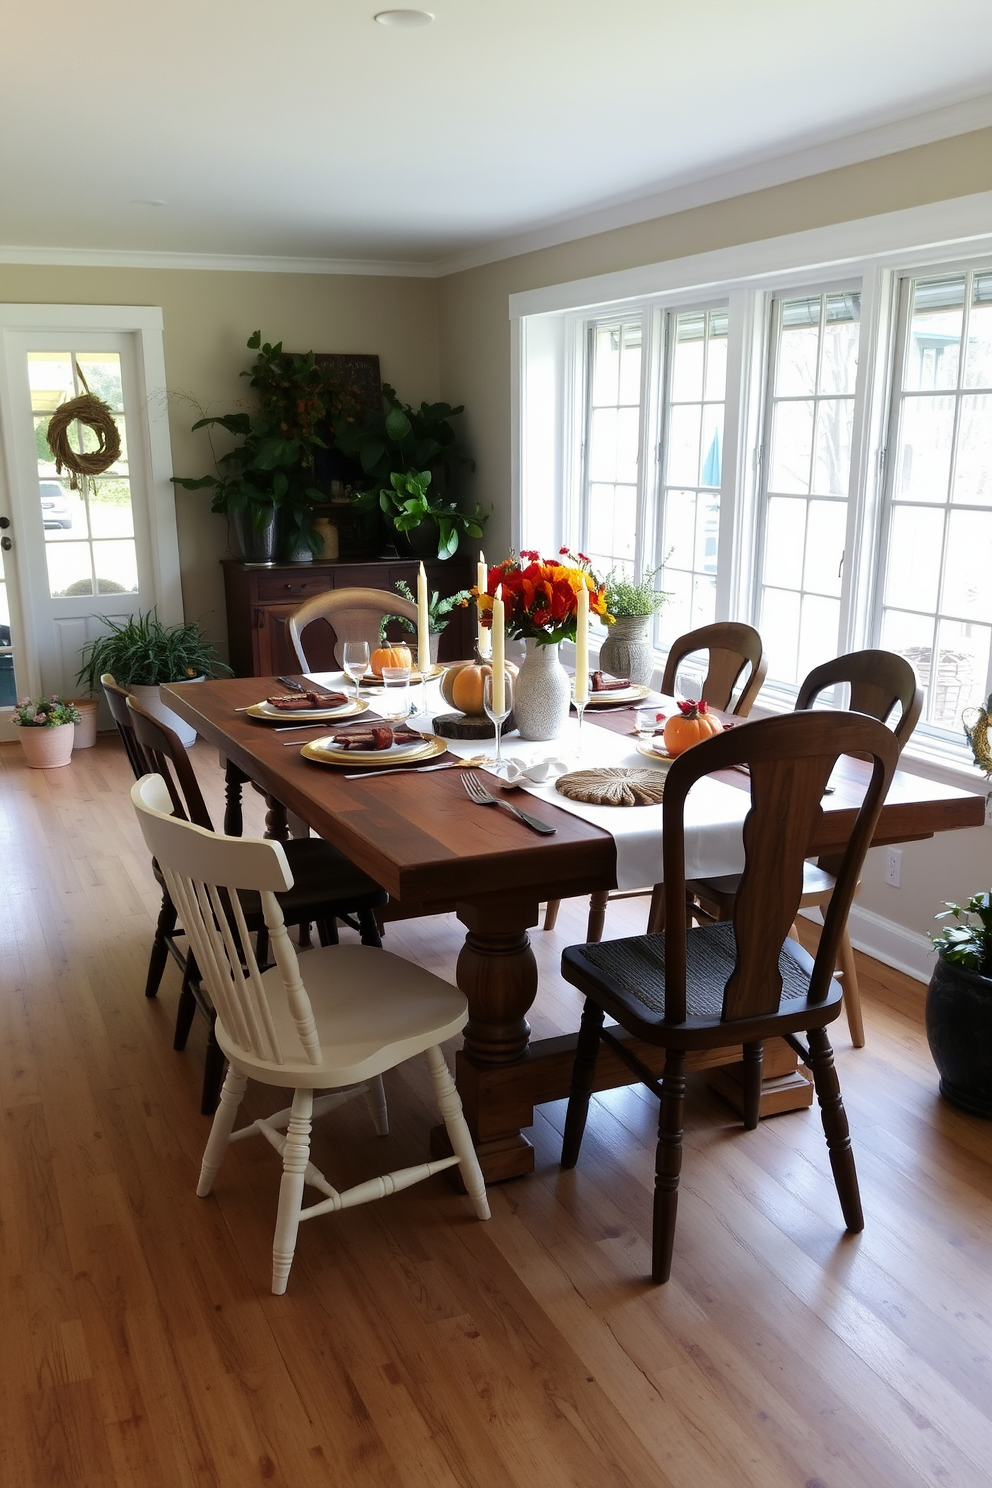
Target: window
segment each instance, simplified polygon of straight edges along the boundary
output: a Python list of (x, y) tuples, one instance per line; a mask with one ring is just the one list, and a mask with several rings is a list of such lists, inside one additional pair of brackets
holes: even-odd
[(597, 572), (606, 572), (615, 567), (630, 567), (635, 563), (641, 430), (643, 332), (640, 320), (593, 325), (589, 329), (590, 385), (587, 420), (582, 549), (589, 555)]

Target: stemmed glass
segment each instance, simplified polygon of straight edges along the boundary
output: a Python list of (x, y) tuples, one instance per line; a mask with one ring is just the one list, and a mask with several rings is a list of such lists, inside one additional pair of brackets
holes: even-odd
[(571, 680), (572, 703), (575, 709), (578, 720), (578, 745), (581, 746), (582, 736), (582, 726), (584, 713), (588, 703), (588, 681), (587, 684), (587, 693), (586, 697), (583, 701), (579, 702), (576, 695), (577, 689), (578, 678), (573, 676)]
[(343, 668), (348, 677), (354, 681), (355, 687), (355, 703), (359, 701), (359, 681), (367, 673), (370, 657), (370, 651), (368, 641), (344, 641), (342, 660)]
[(495, 757), (493, 763), (495, 771), (498, 775), (501, 765), (501, 727), (512, 710), (512, 679), (508, 673), (504, 674), (504, 705), (502, 711), (496, 712), (493, 705), (493, 679), (491, 672), (484, 675), (483, 692), (484, 711), (493, 723), (495, 731)]

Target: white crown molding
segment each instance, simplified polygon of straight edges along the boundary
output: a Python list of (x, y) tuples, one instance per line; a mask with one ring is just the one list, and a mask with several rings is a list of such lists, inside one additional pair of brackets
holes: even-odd
[(344, 275), (428, 278), (437, 277), (433, 264), (417, 262), (283, 257), (275, 256), (196, 253), (0, 245), (0, 264), (26, 266), (56, 266), (164, 270), (184, 270), (311, 275)]
[(446, 276), (516, 256), (659, 218), (948, 138), (992, 125), (992, 94), (987, 94), (873, 127), (849, 135), (817, 141), (783, 155), (754, 154), (741, 157), (718, 174), (673, 181), (654, 193), (620, 199), (582, 213), (436, 261), (431, 268), (437, 276)]
[(508, 298), (508, 317), (562, 313), (608, 306), (669, 293), (726, 293), (734, 287), (760, 287), (765, 280), (782, 287), (785, 279), (820, 274), (832, 277), (861, 270), (867, 260), (897, 269), (910, 265), (920, 256), (949, 259), (968, 253), (992, 251), (992, 190), (963, 197), (732, 246), (694, 255), (511, 294)]

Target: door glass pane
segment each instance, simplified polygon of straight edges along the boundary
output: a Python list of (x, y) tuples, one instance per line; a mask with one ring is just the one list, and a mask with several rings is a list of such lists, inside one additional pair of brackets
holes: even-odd
[(138, 587), (135, 545), (133, 541), (122, 540), (95, 542), (92, 546), (98, 593), (136, 592)]
[(54, 597), (74, 596), (93, 593), (91, 552), (88, 543), (73, 541), (47, 544), (46, 548), (50, 593)]
[(17, 690), (14, 672), (14, 652), (8, 593), (3, 564), (5, 555), (0, 549), (0, 708), (11, 706), (17, 701)]

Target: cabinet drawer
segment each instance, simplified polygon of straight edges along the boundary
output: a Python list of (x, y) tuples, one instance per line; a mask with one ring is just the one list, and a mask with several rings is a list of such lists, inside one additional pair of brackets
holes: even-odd
[(305, 573), (297, 569), (291, 570), (284, 569), (266, 573), (256, 573), (254, 580), (256, 597), (260, 600), (300, 601), (315, 594), (327, 592), (332, 586), (331, 575), (326, 572)]

